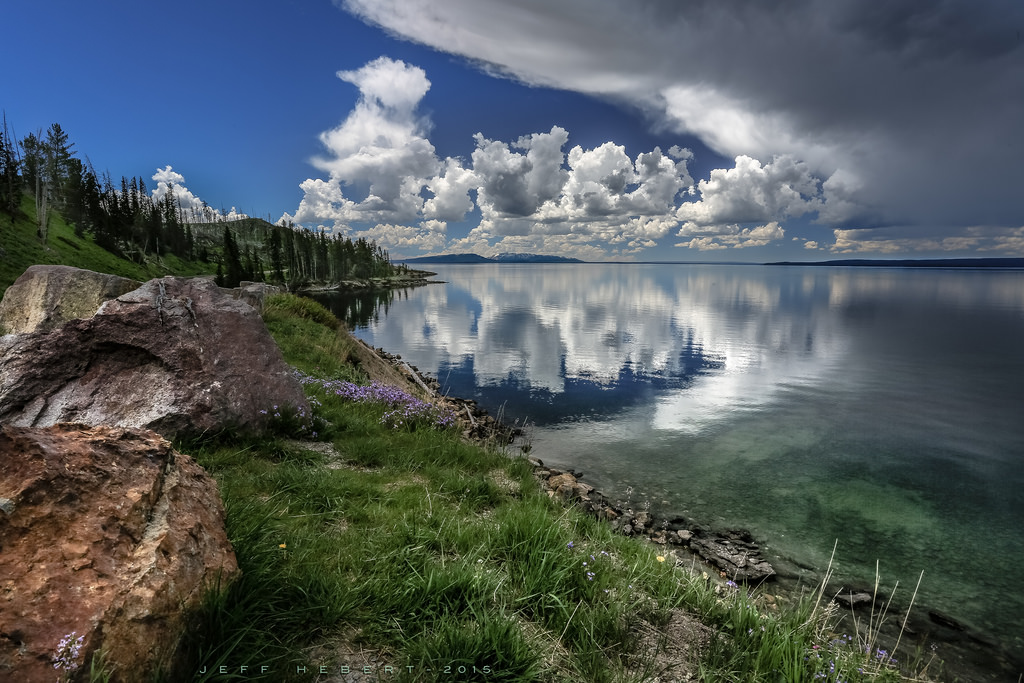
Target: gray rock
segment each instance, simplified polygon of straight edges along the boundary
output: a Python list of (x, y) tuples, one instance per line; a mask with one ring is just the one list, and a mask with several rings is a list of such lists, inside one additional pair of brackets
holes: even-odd
[[(681, 545), (686, 545), (690, 542), (693, 537), (693, 535), (691, 531), (685, 529), (681, 529), (674, 532), (675, 536), (675, 542)], [(670, 541), (672, 538), (670, 535)]]
[(251, 306), (255, 309), (262, 315), (264, 310), (266, 297), (270, 296), (274, 294), (284, 293), (285, 290), (281, 287), (264, 283), (242, 281), (237, 288), (230, 290), (234, 298), (243, 301)]
[(854, 608), (864, 606), (870, 606), (873, 601), (872, 594), (862, 591), (858, 592), (848, 591), (837, 593), (834, 599), (836, 603), (846, 608)]
[(73, 319), (92, 317), (103, 303), (139, 287), (141, 283), (130, 279), (66, 266), (52, 265), (35, 265), (30, 267), (7, 289), (0, 304), (0, 330), (7, 334), (19, 334), (51, 330)]
[(727, 539), (715, 537), (711, 538), (695, 538), (690, 540), (690, 548), (703, 558), (724, 572), (728, 578), (737, 581), (761, 581), (775, 574), (774, 570), (769, 563), (759, 556), (756, 546), (752, 548), (747, 544), (737, 544)]

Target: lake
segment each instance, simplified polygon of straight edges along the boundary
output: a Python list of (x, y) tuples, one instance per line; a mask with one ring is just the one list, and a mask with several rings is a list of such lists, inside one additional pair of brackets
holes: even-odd
[(762, 544), (770, 561), (825, 569), (835, 541), (838, 576), (872, 583), (877, 559), (884, 588), (898, 581), (904, 604), (924, 570), (918, 601), (992, 634), (1018, 656), (1024, 654), (1024, 591), (1020, 590), (1024, 551), (1024, 271), (680, 264), (489, 264), (430, 266), (446, 282), (379, 296), (322, 297), (367, 343), (400, 354), (454, 395), (473, 399), (508, 422), (528, 423), (535, 456), (554, 466), (574, 468), (611, 499), (629, 499), (663, 517), (683, 515), (713, 526), (748, 528)]

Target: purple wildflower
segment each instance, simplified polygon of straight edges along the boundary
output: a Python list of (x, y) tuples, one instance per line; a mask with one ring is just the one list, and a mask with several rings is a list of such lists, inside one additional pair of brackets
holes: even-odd
[(320, 379), (297, 373), (298, 380), (305, 385), (313, 384), (338, 397), (352, 402), (378, 404), (390, 409), (382, 415), (380, 422), (385, 425), (396, 429), (407, 425), (411, 427), (421, 423), (429, 424), (441, 428), (448, 428), (455, 424), (456, 416), (450, 409), (440, 407), (411, 395), (395, 387), (377, 382), (372, 382), (368, 385), (360, 385), (345, 381)]
[(58, 645), (53, 668), (59, 670), (70, 672), (75, 670), (79, 667), (77, 662), (84, 639), (84, 635), (74, 638), (78, 634), (74, 631), (63, 637)]

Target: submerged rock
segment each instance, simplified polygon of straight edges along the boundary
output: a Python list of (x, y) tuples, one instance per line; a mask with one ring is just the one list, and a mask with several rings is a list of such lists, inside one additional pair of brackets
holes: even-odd
[(966, 626), (955, 618), (945, 613), (935, 609), (930, 609), (927, 613), (930, 620), (939, 625), (957, 631), (967, 631)]
[(54, 658), (59, 642), (71, 632), (83, 638), (77, 664), (87, 666), (91, 655), (101, 649), (115, 672), (113, 682), (147, 681), (158, 665), (172, 659), (184, 627), (185, 612), (198, 604), (205, 590), (238, 574), (236, 558), (224, 530), (224, 511), (215, 482), (190, 457), (176, 453), (168, 442), (152, 431), (76, 425), (61, 425), (45, 428), (0, 427), (0, 488), (7, 502), (0, 512), (0, 679), (27, 683), (55, 681)]
[(839, 605), (848, 609), (863, 607), (869, 607), (876, 601), (871, 593), (866, 591), (859, 591), (845, 590), (835, 594), (834, 601)]
[(738, 541), (725, 537), (718, 536), (694, 538), (690, 540), (689, 547), (700, 556), (724, 572), (725, 576), (735, 581), (754, 582), (762, 581), (776, 574), (772, 566), (759, 555), (760, 549), (755, 543)]

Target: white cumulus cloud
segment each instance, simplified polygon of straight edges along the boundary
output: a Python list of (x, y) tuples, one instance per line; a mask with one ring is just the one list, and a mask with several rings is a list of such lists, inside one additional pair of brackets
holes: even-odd
[(688, 241), (679, 242), (674, 246), (702, 250), (732, 248), (762, 247), (784, 239), (785, 231), (776, 220), (766, 224), (744, 228), (737, 224), (705, 226), (701, 226), (691, 222), (682, 225), (678, 234), (682, 237), (691, 237)]
[[(416, 219), (422, 210), (424, 201), (420, 194), (427, 181), (441, 172), (442, 166), (426, 136), (429, 127), (428, 122), (417, 114), (418, 104), (431, 85), (421, 68), (382, 56), (357, 70), (337, 72), (339, 78), (359, 87), (360, 97), (353, 110), (339, 126), (320, 135), (327, 154), (313, 159), (314, 166), (330, 174), (328, 179), (310, 179), (301, 184), (305, 195), (296, 213), (282, 217), (300, 223), (323, 223), (410, 221)], [(364, 198), (354, 199), (345, 196), (344, 189), (350, 186), (366, 193)]]
[(190, 190), (185, 186), (185, 179), (183, 175), (173, 170), (170, 164), (161, 169), (158, 169), (151, 179), (157, 183), (151, 194), (152, 198), (158, 202), (163, 201), (168, 192), (172, 193), (175, 200), (182, 210), (186, 220), (192, 222), (212, 222), (220, 220), (235, 220), (249, 217), (232, 206), (229, 211), (224, 211), (210, 207)]
[(781, 157), (763, 165), (758, 160), (745, 155), (736, 157), (733, 169), (714, 169), (708, 179), (699, 181), (697, 188), (701, 200), (681, 204), (675, 215), (681, 220), (707, 226), (728, 223), (745, 223), (799, 216), (819, 208), (817, 180), (810, 173), (806, 165), (788, 156)]
[(360, 231), (359, 236), (372, 240), (389, 249), (431, 251), (441, 250), (446, 242), (445, 225), (442, 221), (430, 220), (418, 225), (378, 224), (370, 228)]
[(464, 168), (459, 160), (447, 158), (442, 172), (429, 180), (426, 184), (427, 189), (435, 195), (426, 201), (423, 208), (423, 214), (426, 218), (449, 221), (458, 221), (463, 219), (465, 215), (473, 209), (474, 203), (468, 194), (478, 186), (478, 178), (473, 170)]
[(486, 139), (480, 134), (475, 135), (476, 147), (472, 155), (473, 168), (480, 183), (478, 189), (478, 202), (486, 220), (501, 217), (527, 217), (533, 215), (543, 203), (558, 196), (567, 179), (567, 172), (563, 169), (564, 155), (561, 150), (568, 139), (568, 132), (555, 125), (548, 133), (538, 133), (522, 136), (512, 144)]
[[(418, 113), (419, 102), (431, 87), (421, 68), (383, 57), (355, 70), (339, 72), (339, 77), (361, 90), (356, 106), (337, 127), (320, 135), (327, 153), (312, 161), (328, 177), (307, 179), (300, 184), (304, 196), (294, 214), (284, 214), (280, 220), (349, 233), (355, 231), (407, 254), (414, 250), (489, 250), (499, 245), (525, 247), (551, 253), (566, 250), (592, 258), (610, 248), (623, 255), (653, 247), (677, 225), (677, 197), (694, 183), (686, 167), (693, 153), (675, 145), (665, 154), (658, 148), (630, 157), (623, 146), (610, 141), (588, 150), (577, 144), (567, 152), (570, 132), (556, 125), (546, 132), (527, 133), (512, 141), (492, 140), (477, 132), (469, 162), (456, 157), (438, 158), (428, 136), (431, 122)], [(446, 231), (435, 227), (464, 220), (473, 210), (479, 210), (479, 224), (465, 240), (442, 243)]]

